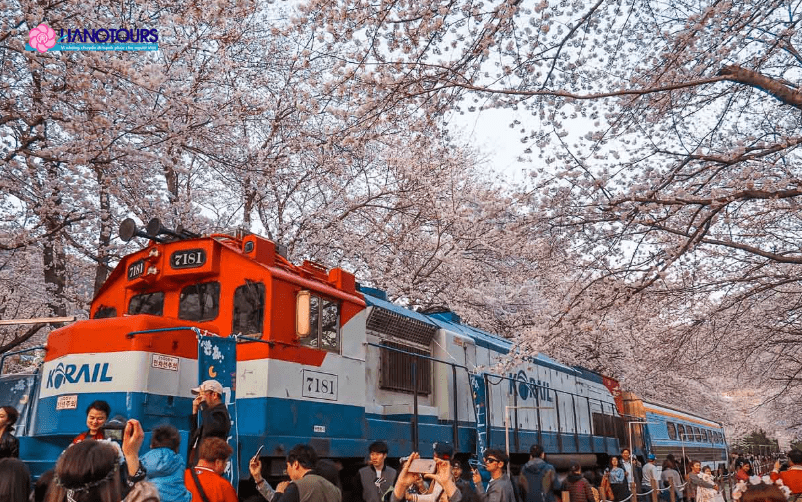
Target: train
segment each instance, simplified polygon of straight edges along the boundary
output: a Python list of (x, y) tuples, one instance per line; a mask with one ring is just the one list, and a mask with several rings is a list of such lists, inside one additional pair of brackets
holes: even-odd
[(358, 284), (353, 273), (306, 260), (299, 265), (290, 262), (283, 247), (254, 233), (197, 235), (182, 229), (168, 230), (155, 218), (142, 230), (130, 219), (120, 225), (121, 239), (147, 238), (147, 246), (122, 258), (92, 300), (89, 317), (51, 331), (44, 346), (33, 349), (43, 353), (41, 364), (32, 373), (5, 375), (0, 361), (0, 396), (21, 412), (17, 427), (22, 456), (36, 476), (50, 467), (74, 436), (83, 431), (87, 405), (98, 398), (110, 403), (113, 416), (139, 419), (147, 432), (166, 422), (177, 426), (186, 442), (191, 414), (191, 388), (212, 377), (222, 383), (233, 424), (229, 439), (235, 453), (227, 473), (236, 487), (249, 479), (248, 461), (260, 447), (266, 477), (276, 479), (285, 471), (284, 454), (297, 443), (310, 443), (321, 456), (339, 461), (345, 475), (363, 465), (371, 441), (382, 440), (388, 444), (390, 458), (397, 459), (414, 451), (430, 457), (435, 441), (450, 441), (458, 458), (471, 459), (490, 446), (509, 450), (512, 464), (526, 462), (531, 445), (543, 444), (550, 462), (562, 468), (577, 459), (585, 465), (602, 465), (625, 446), (637, 454), (666, 453), (674, 446), (702, 446), (726, 457), (722, 425), (696, 417), (677, 418), (671, 430), (669, 408), (634, 404), (634, 396), (621, 391), (618, 381), (584, 368), (565, 365), (542, 354), (524, 358), (522, 363), (503, 371), (491, 370), (509, 359), (513, 346), (509, 340), (469, 325), (452, 311), (419, 312), (389, 301), (385, 292)]

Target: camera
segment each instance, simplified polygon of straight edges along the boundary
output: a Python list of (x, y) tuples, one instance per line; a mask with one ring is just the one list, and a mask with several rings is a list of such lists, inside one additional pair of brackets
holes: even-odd
[(127, 419), (121, 415), (117, 415), (106, 422), (101, 428), (105, 439), (107, 439), (122, 443), (125, 428), (127, 423)]

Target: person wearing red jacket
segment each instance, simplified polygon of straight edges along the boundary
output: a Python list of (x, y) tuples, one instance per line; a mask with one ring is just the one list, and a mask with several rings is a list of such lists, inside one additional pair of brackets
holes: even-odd
[(788, 452), (789, 466), (787, 470), (780, 472), (780, 464), (779, 460), (775, 462), (774, 468), (770, 475), (772, 481), (782, 480), (783, 484), (789, 488), (793, 494), (798, 494), (802, 493), (802, 451), (795, 449)]

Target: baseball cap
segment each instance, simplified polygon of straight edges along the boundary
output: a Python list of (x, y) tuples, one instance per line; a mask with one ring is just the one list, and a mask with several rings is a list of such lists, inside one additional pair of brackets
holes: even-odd
[(450, 443), (446, 442), (436, 442), (433, 446), (433, 451), (436, 456), (444, 460), (450, 460), (453, 454), (453, 447)]
[(655, 460), (656, 458), (657, 457), (653, 454), (648, 454), (647, 456), (647, 460)]
[(191, 389), (192, 393), (197, 395), (205, 391), (210, 391), (223, 395), (223, 388), (221, 384), (216, 380), (205, 380), (199, 387)]

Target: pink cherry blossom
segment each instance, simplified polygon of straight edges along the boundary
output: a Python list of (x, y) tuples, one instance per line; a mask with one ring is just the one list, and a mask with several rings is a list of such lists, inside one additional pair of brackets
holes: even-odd
[(53, 48), (56, 43), (56, 32), (45, 23), (41, 23), (30, 31), (29, 36), (29, 43), (34, 49), (42, 53), (47, 52), (47, 50)]

